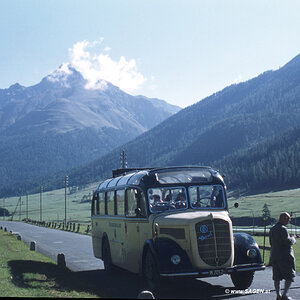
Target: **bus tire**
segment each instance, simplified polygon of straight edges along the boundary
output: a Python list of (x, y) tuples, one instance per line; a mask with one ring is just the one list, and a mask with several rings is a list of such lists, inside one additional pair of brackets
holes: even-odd
[(252, 283), (254, 276), (254, 271), (244, 271), (242, 272), (235, 272), (231, 274), (231, 279), (236, 289), (247, 289)]
[(161, 276), (159, 274), (158, 267), (155, 259), (150, 249), (148, 249), (145, 254), (144, 258), (143, 269), (143, 276), (147, 286), (151, 291), (157, 291), (160, 287)]
[(104, 268), (107, 273), (111, 273), (112, 272), (114, 268), (113, 267), (111, 255), (109, 243), (107, 239), (106, 238), (103, 240), (102, 253), (102, 259), (104, 264)]

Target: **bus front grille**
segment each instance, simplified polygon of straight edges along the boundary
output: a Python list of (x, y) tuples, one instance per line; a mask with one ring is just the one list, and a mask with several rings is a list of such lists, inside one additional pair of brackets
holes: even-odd
[(230, 232), (229, 223), (223, 220), (219, 219), (210, 219), (212, 220), (207, 220), (197, 223), (195, 227), (196, 231), (198, 248), (199, 254), (202, 260), (207, 264), (211, 266), (221, 266), (227, 262), (231, 255), (232, 250), (231, 247)]

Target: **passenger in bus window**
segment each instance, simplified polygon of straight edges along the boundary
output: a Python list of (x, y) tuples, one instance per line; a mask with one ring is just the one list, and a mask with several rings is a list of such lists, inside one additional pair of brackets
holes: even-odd
[(223, 199), (221, 190), (216, 186), (213, 186), (211, 197), (211, 204), (210, 202), (211, 207), (216, 207), (221, 208), (223, 205)]
[(149, 199), (152, 200), (153, 198), (153, 191), (151, 188), (149, 191)]
[(153, 194), (154, 204), (158, 202), (162, 202), (162, 200), (161, 200), (159, 195), (155, 194), (154, 196)]
[(161, 206), (159, 205), (163, 203), (163, 202), (158, 194), (153, 194), (152, 197), (152, 199), (150, 203), (150, 206), (152, 210), (156, 211), (160, 210)]
[(216, 207), (221, 208), (223, 207), (223, 194), (221, 189), (220, 188), (218, 195), (216, 199)]
[(170, 202), (172, 199), (172, 198), (171, 194), (169, 194), (165, 197), (164, 201)]
[(186, 198), (185, 193), (182, 192), (178, 193), (178, 194), (175, 200), (175, 207), (176, 209), (180, 208), (184, 208), (186, 205)]
[(185, 202), (186, 201), (185, 194), (181, 192), (182, 193), (178, 193), (177, 198), (176, 196), (175, 202), (180, 202), (178, 201)]

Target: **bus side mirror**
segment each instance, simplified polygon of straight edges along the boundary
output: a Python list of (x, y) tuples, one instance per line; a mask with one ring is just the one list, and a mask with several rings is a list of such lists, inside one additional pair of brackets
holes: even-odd
[(235, 208), (238, 208), (239, 207), (239, 203), (237, 202), (235, 202), (234, 205)]

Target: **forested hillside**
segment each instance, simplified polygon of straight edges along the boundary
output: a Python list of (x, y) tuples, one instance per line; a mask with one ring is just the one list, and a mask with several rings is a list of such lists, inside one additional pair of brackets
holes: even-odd
[(300, 97), (300, 55), (278, 70), (266, 72), (251, 80), (235, 85), (230, 86), (219, 92), (177, 113), (151, 130), (89, 165), (69, 173), (75, 182), (82, 182), (83, 175), (91, 181), (109, 176), (111, 169), (119, 167), (119, 154), (122, 148), (126, 149), (129, 167), (180, 165), (192, 164), (211, 165), (226, 173), (229, 188), (239, 188), (248, 192), (299, 187), (298, 173), (300, 161), (299, 157)]
[(276, 136), (247, 149), (241, 150), (228, 156), (224, 159), (213, 164), (220, 167), (225, 174), (227, 183), (231, 189), (238, 189), (256, 192), (272, 191), (300, 187), (300, 126), (291, 129), (278, 136)]

